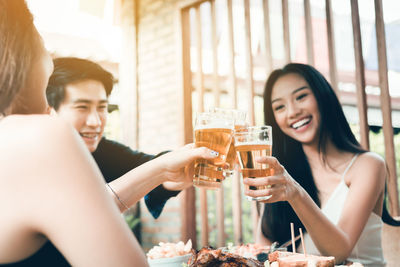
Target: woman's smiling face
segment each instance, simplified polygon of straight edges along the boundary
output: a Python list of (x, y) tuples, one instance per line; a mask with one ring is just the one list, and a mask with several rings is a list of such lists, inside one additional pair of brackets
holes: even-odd
[(320, 122), (320, 114), (317, 101), (313, 92), (303, 77), (294, 73), (290, 73), (279, 78), (274, 85), (271, 94), (271, 103), (275, 119), (278, 125), (285, 134), (298, 141), (304, 144), (318, 145)]

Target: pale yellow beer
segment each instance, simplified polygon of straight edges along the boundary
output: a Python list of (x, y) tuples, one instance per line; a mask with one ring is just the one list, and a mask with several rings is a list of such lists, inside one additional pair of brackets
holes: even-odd
[(233, 133), (233, 129), (219, 128), (209, 128), (207, 129), (201, 129), (195, 130), (195, 143), (196, 147), (200, 147), (204, 146), (209, 148), (219, 153), (217, 157), (211, 160), (204, 160), (214, 165), (221, 167), (225, 164), (229, 147), (232, 137)]
[[(226, 115), (234, 120), (234, 125), (235, 132), (239, 132), (239, 131), (247, 126), (247, 123), (245, 122), (246, 116), (246, 112), (242, 110), (232, 109), (220, 108), (214, 107), (209, 109), (209, 113), (214, 113)], [(232, 138), (227, 157), (225, 167), (220, 171), (225, 173), (224, 174), (220, 174), (220, 176), (227, 177), (231, 176), (234, 172), (237, 160), (236, 161), (237, 157), (234, 144), (234, 138)]]
[[(262, 126), (260, 127), (248, 127), (246, 131), (235, 133), (235, 147), (239, 161), (243, 179), (248, 178), (256, 179), (260, 177), (265, 177), (270, 176), (273, 174), (271, 169), (268, 164), (255, 161), (257, 157), (272, 156), (272, 140), (271, 127), (267, 126)], [(254, 198), (247, 196), (248, 200), (265, 200), (270, 198), (272, 196), (267, 196)], [(259, 186), (257, 187), (253, 186), (247, 187), (248, 190), (254, 190), (267, 189), (267, 186)]]
[(210, 189), (217, 189), (221, 187), (221, 183), (225, 177), (222, 171), (226, 163), (226, 160), (230, 144), (233, 137), (233, 120), (226, 119), (222, 116), (209, 113), (200, 113), (198, 116), (194, 133), (195, 137), (195, 147), (207, 147), (219, 153), (218, 156), (212, 159), (207, 160), (203, 159), (198, 159), (195, 161), (193, 182), (194, 186)]
[[(235, 141), (233, 137), (232, 139), (227, 156), (226, 163), (226, 169), (230, 171), (230, 173), (232, 173), (234, 169), (234, 167), (236, 163), (237, 156), (235, 148)], [(236, 125), (235, 123), (235, 132), (239, 132), (245, 130), (246, 125)]]
[(195, 130), (195, 143), (196, 147), (200, 147), (204, 146), (218, 152), (218, 156), (213, 159), (207, 160), (203, 159), (199, 159), (195, 161), (195, 171), (193, 183), (198, 186), (203, 187), (210, 189), (220, 188), (220, 184), (225, 177), (222, 171), (226, 161), (227, 156), (233, 133), (233, 129), (219, 128), (210, 128), (206, 129), (201, 129)]
[[(251, 178), (271, 176), (270, 171), (267, 164), (263, 164), (255, 161), (255, 158), (265, 156), (271, 156), (271, 145), (255, 144), (245, 144), (243, 145), (236, 146), (236, 150), (238, 154), (239, 159), (239, 163), (241, 167), (243, 178)], [(258, 187), (256, 188), (249, 188), (252, 189), (266, 189), (263, 187)]]

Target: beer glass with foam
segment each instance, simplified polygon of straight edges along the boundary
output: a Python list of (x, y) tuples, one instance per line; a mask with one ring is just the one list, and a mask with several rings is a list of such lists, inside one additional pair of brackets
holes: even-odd
[[(223, 114), (233, 119), (234, 121), (234, 132), (239, 132), (246, 128), (247, 127), (246, 116), (246, 111), (234, 109), (217, 108), (215, 107), (209, 109), (209, 112), (214, 113)], [(227, 156), (226, 163), (223, 171), (225, 172), (225, 177), (228, 177), (232, 175), (235, 169), (237, 156), (234, 144), (234, 138), (232, 138), (232, 139)]]
[(225, 179), (224, 173), (222, 170), (226, 163), (226, 159), (233, 135), (234, 121), (230, 118), (222, 114), (206, 112), (207, 113), (199, 113), (196, 118), (194, 133), (195, 137), (195, 143), (196, 147), (200, 147), (204, 146), (218, 152), (218, 156), (213, 159), (208, 160), (202, 159), (195, 160), (193, 183), (195, 186), (210, 189), (217, 189), (221, 187), (221, 182)]
[[(272, 156), (272, 128), (269, 126), (255, 126), (253, 127), (248, 127), (244, 130), (240, 132), (235, 132), (234, 138), (235, 140), (235, 148), (238, 156), (240, 168), (241, 168), (243, 178), (249, 178), (256, 179), (259, 177), (271, 176), (271, 170), (267, 164), (258, 162), (254, 159), (261, 156)], [(271, 196), (258, 197), (256, 198), (246, 196), (248, 200), (265, 200), (270, 198)], [(261, 186), (255, 187), (246, 188), (252, 190), (267, 189), (267, 186)]]

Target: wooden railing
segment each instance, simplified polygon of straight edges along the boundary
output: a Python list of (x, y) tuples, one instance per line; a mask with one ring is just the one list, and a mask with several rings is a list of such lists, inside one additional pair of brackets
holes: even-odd
[[(262, 96), (262, 92), (255, 90), (255, 83), (260, 81), (254, 79), (254, 69), (258, 68), (261, 56), (265, 79), (274, 67), (281, 67), (292, 60), (291, 51), (289, 0), (281, 0), (281, 13), (283, 32), (284, 60), (273, 58), (272, 49), (273, 40), (271, 32), (270, 8), (268, 0), (262, 1), (261, 7), (263, 16), (262, 33), (264, 37), (262, 44), (262, 53), (256, 52), (252, 48), (251, 0), (243, 0), (241, 5), (233, 7), (232, 0), (219, 1), (215, 0), (185, 1), (178, 9), (180, 36), (183, 92), (185, 143), (193, 142), (193, 131), (192, 120), (194, 112), (203, 111), (207, 105), (220, 106), (228, 108), (247, 107), (249, 124), (256, 124), (255, 102)], [(391, 100), (388, 88), (388, 72), (382, 4), (382, 0), (375, 0), (376, 28), (379, 68), (379, 82), (385, 148), (385, 156), (390, 172), (388, 179), (390, 210), (393, 215), (400, 216), (397, 186), (397, 177), (391, 115)], [(366, 82), (360, 25), (360, 20), (357, 0), (351, 0), (351, 13), (353, 32), (357, 105), (359, 113), (360, 141), (363, 147), (369, 149), (369, 128), (367, 114)], [(232, 196), (224, 195), (224, 190), (215, 191), (215, 201), (210, 205), (216, 205), (217, 246), (225, 246), (224, 205), (224, 198), (231, 197), (234, 234), (234, 242), (238, 244), (243, 242), (241, 192), (239, 174), (232, 177)], [(330, 0), (325, 0), (326, 31), (329, 73), (326, 73), (336, 93), (340, 96), (338, 72), (336, 62), (333, 12)], [(192, 188), (185, 191), (182, 203), (182, 240), (190, 238), (196, 243), (196, 195), (196, 190)], [(304, 0), (304, 27), (307, 59), (305, 63), (315, 65), (315, 52), (314, 37), (310, 0)], [(198, 190), (201, 234), (201, 246), (208, 244), (210, 227), (208, 219), (208, 210), (207, 193), (203, 190)], [(235, 45), (235, 33), (244, 32), (242, 43), (245, 73), (237, 73), (237, 59), (238, 49)], [(258, 214), (256, 204), (252, 203), (253, 229), (256, 229)], [(219, 41), (218, 29), (224, 33), (227, 41), (224, 47)], [(219, 67), (222, 62), (228, 62), (226, 73), (220, 74)], [(239, 25), (234, 23), (240, 19), (234, 17), (240, 13), (243, 18), (243, 23)], [(217, 52), (224, 51), (225, 56), (222, 60)], [(216, 2), (223, 11), (216, 12)], [(210, 45), (204, 46), (207, 40), (211, 40)], [(203, 68), (206, 66), (212, 66), (211, 70)], [(210, 53), (212, 59), (205, 60)], [(209, 24), (210, 30), (204, 31)], [(202, 18), (209, 18), (208, 23)], [(225, 101), (221, 101), (223, 96)]]

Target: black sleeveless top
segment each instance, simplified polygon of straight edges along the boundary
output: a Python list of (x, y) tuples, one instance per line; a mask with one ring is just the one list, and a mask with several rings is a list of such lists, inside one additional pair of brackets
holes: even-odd
[(58, 267), (71, 266), (63, 256), (51, 242), (47, 241), (37, 252), (28, 258), (18, 262), (14, 263), (4, 264), (0, 264), (0, 266), (9, 267), (44, 267), (51, 266)]

